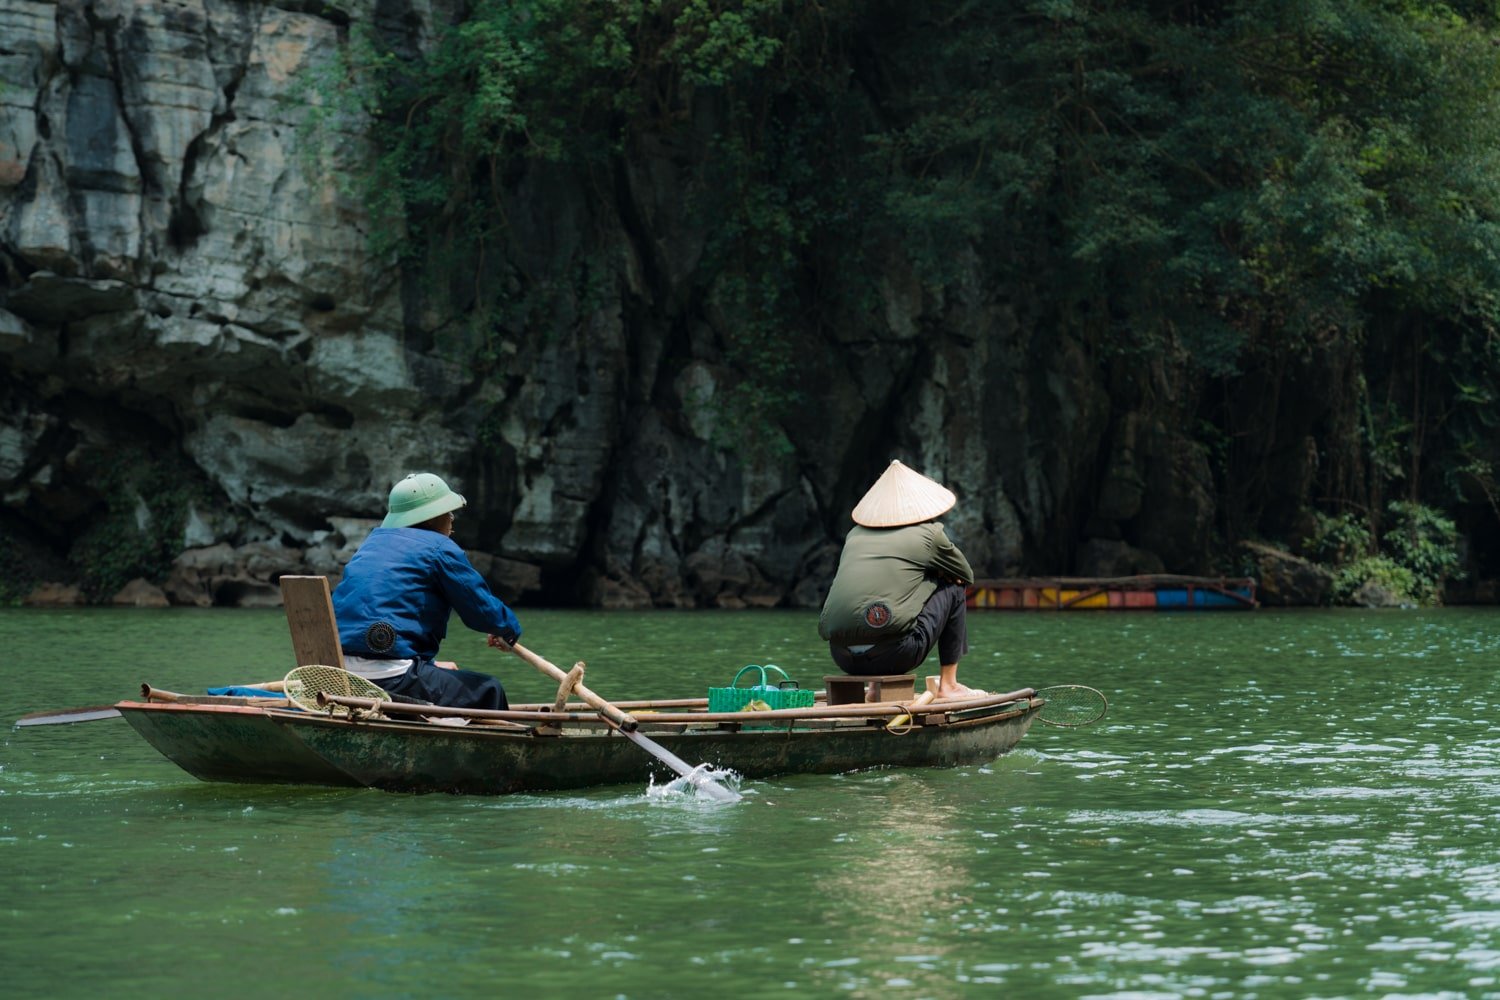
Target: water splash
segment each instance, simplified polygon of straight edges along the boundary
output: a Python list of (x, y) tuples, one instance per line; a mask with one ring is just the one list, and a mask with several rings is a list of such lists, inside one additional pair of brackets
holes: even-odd
[(741, 775), (731, 770), (715, 768), (705, 763), (698, 765), (687, 775), (677, 777), (663, 785), (657, 785), (653, 777), (647, 788), (647, 798), (653, 801), (670, 801), (686, 798), (711, 802), (730, 802), (731, 798), (722, 793), (727, 789), (735, 799), (740, 796)]

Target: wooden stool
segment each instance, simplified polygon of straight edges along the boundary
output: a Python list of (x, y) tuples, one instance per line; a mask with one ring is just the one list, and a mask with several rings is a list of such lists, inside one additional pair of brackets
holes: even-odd
[(828, 706), (872, 702), (906, 701), (913, 698), (915, 679), (913, 674), (895, 675), (828, 675), (824, 677)]

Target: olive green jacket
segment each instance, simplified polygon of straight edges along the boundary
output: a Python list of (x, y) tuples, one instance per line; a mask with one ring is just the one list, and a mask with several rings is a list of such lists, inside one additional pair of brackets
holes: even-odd
[(940, 523), (930, 521), (896, 528), (876, 529), (855, 526), (846, 538), (836, 574), (820, 616), (819, 634), (837, 645), (851, 646), (894, 640), (906, 633), (941, 582), (973, 583), (973, 573), (965, 556), (949, 539)]

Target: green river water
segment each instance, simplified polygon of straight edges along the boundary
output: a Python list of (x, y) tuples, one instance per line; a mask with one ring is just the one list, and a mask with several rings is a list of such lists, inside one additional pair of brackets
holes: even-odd
[[(987, 766), (745, 781), (745, 801), (726, 807), (662, 788), (628, 787), (494, 798), (200, 783), (157, 754), (122, 720), (9, 730), (22, 713), (130, 698), (142, 681), (180, 692), (278, 677), (291, 653), (279, 611), (0, 610), (7, 682), (0, 762), (0, 995), (11, 997), (325, 996), (738, 997), (1500, 997), (1500, 610), (1229, 612), (974, 612), (962, 680), (991, 690), (1074, 682), (1103, 689), (1112, 706), (1102, 723), (1079, 731), (1035, 726), (1014, 752)], [(701, 695), (748, 663), (776, 663), (810, 687), (831, 669), (811, 612), (522, 612), (528, 646), (565, 667), (584, 658), (591, 687), (609, 698)], [(514, 701), (550, 700), (556, 685), (459, 629), (444, 655), (501, 674)]]

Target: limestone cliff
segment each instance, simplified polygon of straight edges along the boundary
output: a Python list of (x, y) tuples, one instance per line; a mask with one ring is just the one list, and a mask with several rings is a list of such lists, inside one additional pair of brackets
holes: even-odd
[[(506, 598), (610, 606), (817, 605), (855, 500), (892, 457), (949, 483), (961, 500), (946, 522), (979, 573), (1205, 571), (1213, 511), (1205, 458), (1157, 410), (1111, 402), (1103, 369), (1068, 332), (1040, 328), (1034, 308), (978, 277), (937, 292), (918, 281), (898, 246), (878, 252), (880, 303), (865, 320), (814, 339), (799, 362), (821, 386), (784, 420), (790, 450), (726, 446), (714, 394), (736, 376), (720, 348), (727, 323), (694, 281), (703, 238), (679, 212), (683, 147), (629, 149), (614, 190), (601, 193), (563, 172), (530, 171), (514, 184), (512, 262), (523, 272), (530, 256), (608, 262), (598, 297), (565, 296), (547, 324), (504, 344), (501, 363), (475, 369), (459, 322), (398, 260), (373, 258), (364, 209), (298, 148), (299, 83), (345, 42), (350, 18), (383, 18), (419, 46), (443, 13), (422, 0), (346, 3), (343, 11), (297, 0), (0, 0), (0, 519), (13, 559), (62, 582), (79, 575), (86, 535), (101, 559), (124, 532), (170, 527), (161, 591), (174, 604), (274, 602), (280, 572), (337, 572), (382, 509), (389, 484), (411, 470), (439, 471), (470, 499), (456, 535)], [(350, 120), (334, 145), (350, 159), (365, 155), (362, 123)], [(123, 511), (125, 528), (100, 528)]]

